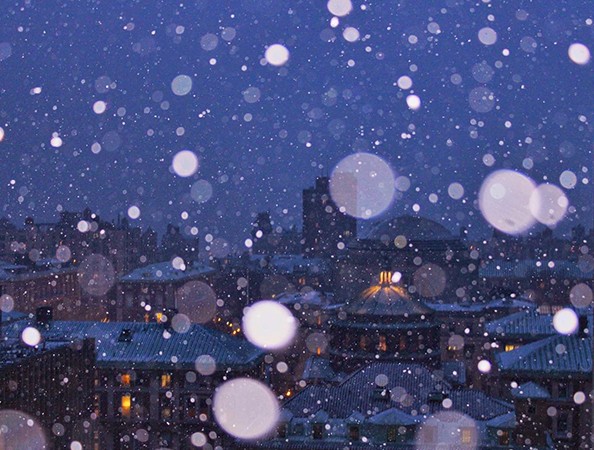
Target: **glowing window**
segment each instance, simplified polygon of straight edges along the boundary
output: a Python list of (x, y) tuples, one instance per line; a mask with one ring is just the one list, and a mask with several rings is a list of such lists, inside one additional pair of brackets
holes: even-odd
[(126, 394), (121, 396), (121, 410), (122, 416), (126, 417), (130, 417), (131, 405), (131, 396), (130, 394)]
[(131, 385), (131, 378), (130, 374), (122, 374), (120, 378), (122, 386), (127, 387)]
[(171, 374), (162, 374), (161, 377), (161, 388), (169, 388), (171, 385)]
[(472, 441), (472, 429), (468, 428), (463, 428), (462, 430), (462, 434), (461, 438), (462, 444), (470, 444)]

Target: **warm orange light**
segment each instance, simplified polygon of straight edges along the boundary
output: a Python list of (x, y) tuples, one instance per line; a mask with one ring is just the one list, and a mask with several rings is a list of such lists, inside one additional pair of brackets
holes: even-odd
[(131, 402), (131, 396), (130, 394), (126, 394), (122, 396), (121, 401), (121, 405), (122, 415), (125, 416), (130, 416)]
[(383, 271), (381, 272), (380, 273), (380, 281), (379, 279), (380, 284), (390, 284), (392, 279), (392, 273), (389, 271)]
[(130, 374), (122, 374), (121, 377), (121, 382), (122, 386), (130, 386), (131, 382), (131, 378)]
[(166, 388), (170, 387), (171, 383), (171, 375), (169, 374), (162, 374), (161, 377), (161, 388)]
[(285, 395), (286, 397), (290, 397), (292, 395), (292, 391), (290, 389), (286, 391)]

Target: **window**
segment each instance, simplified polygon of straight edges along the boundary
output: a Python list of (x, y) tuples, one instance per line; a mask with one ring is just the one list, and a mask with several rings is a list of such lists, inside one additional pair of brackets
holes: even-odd
[(461, 433), (461, 443), (464, 444), (471, 444), (473, 439), (473, 429), (471, 428), (462, 428)]
[(382, 335), (380, 335), (379, 338), (379, 340), (377, 348), (378, 351), (385, 352), (387, 351), (387, 348), (386, 337)]
[(570, 397), (570, 389), (568, 384), (566, 383), (558, 383), (557, 390), (557, 397), (560, 399), (566, 399)]
[(296, 423), (293, 428), (293, 434), (295, 434), (297, 436), (303, 436), (304, 432), (305, 432), (304, 425), (304, 424), (300, 422), (301, 423)]
[(170, 388), (171, 386), (171, 381), (172, 379), (171, 374), (163, 374), (161, 375), (160, 384), (161, 388)]
[(364, 335), (363, 334), (360, 338), (360, 341), (359, 346), (361, 350), (367, 350), (367, 347), (369, 343), (369, 339)]
[(389, 426), (387, 430), (387, 442), (396, 442), (398, 435), (398, 431), (396, 426)]
[(349, 429), (349, 439), (352, 441), (358, 441), (360, 438), (360, 427), (357, 425), (350, 425), (348, 431)]
[(555, 435), (561, 438), (565, 438), (570, 431), (570, 412), (561, 410), (557, 412), (556, 420), (556, 426), (554, 426)]
[(324, 424), (313, 424), (312, 431), (313, 440), (314, 439), (323, 439)]
[(508, 352), (516, 349), (519, 348), (519, 345), (513, 344), (506, 344), (505, 347), (505, 352)]
[(122, 387), (127, 387), (131, 386), (131, 375), (128, 373), (124, 373), (126, 374), (121, 374), (120, 378), (120, 382)]
[(162, 394), (159, 396), (160, 400), (160, 416), (162, 420), (168, 420), (172, 418), (173, 412), (173, 400), (172, 396), (168, 396), (167, 394)]
[(129, 394), (125, 394), (121, 396), (121, 404), (120, 409), (122, 417), (124, 417), (129, 418), (131, 413), (131, 395)]
[(499, 445), (504, 446), (506, 446), (510, 444), (510, 435), (509, 431), (505, 430), (499, 430), (498, 433), (498, 441)]

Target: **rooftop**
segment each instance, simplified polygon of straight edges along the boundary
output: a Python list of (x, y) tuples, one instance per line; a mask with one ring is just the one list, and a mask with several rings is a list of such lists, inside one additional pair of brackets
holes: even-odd
[(120, 282), (143, 282), (164, 283), (191, 280), (214, 272), (214, 268), (195, 262), (188, 264), (185, 270), (175, 268), (171, 261), (165, 261), (136, 269), (121, 278)]
[(556, 335), (527, 344), (511, 351), (498, 353), (495, 358), (501, 372), (509, 372), (514, 374), (525, 373), (544, 375), (549, 374), (555, 374), (560, 376), (571, 375), (580, 375), (591, 376), (592, 366), (592, 358), (591, 339), (577, 336)]
[[(440, 396), (438, 401), (432, 400), (432, 396), (437, 393), (451, 399), (452, 409), (467, 415), (476, 420), (488, 420), (513, 411), (513, 405), (491, 398), (479, 391), (468, 389), (452, 390), (449, 384), (422, 365), (413, 363), (385, 362), (375, 362), (353, 373), (337, 385), (310, 385), (283, 405), (296, 417), (309, 418), (315, 416), (322, 409), (329, 417), (346, 419), (356, 411), (368, 419), (393, 408), (399, 411), (398, 416), (402, 417), (407, 416), (418, 419), (444, 409)], [(382, 388), (376, 384), (376, 380), (381, 380)], [(385, 395), (379, 394), (385, 390)]]
[(529, 399), (527, 398), (536, 399), (548, 399), (551, 397), (549, 392), (545, 388), (538, 384), (534, 382), (527, 382), (517, 387), (512, 389), (512, 395), (514, 398)]
[(385, 271), (380, 274), (380, 279), (379, 283), (364, 290), (359, 297), (348, 302), (345, 309), (348, 313), (356, 315), (386, 316), (417, 316), (433, 312), (421, 301), (410, 297), (403, 286), (397, 284), (398, 278), (393, 283), (393, 275), (389, 272)]
[(550, 261), (544, 261), (528, 259), (528, 260), (507, 261), (501, 260), (494, 260), (483, 263), (479, 269), (479, 276), (487, 278), (527, 278), (536, 276), (550, 278), (585, 279), (591, 279), (594, 275), (591, 265), (583, 264), (577, 261), (562, 260)]
[[(161, 369), (165, 367), (180, 369), (194, 369), (199, 356), (207, 355), (212, 358), (220, 370), (250, 367), (258, 364), (263, 352), (245, 340), (228, 335), (193, 323), (185, 334), (166, 330), (161, 324), (155, 323), (125, 322), (113, 322), (103, 323), (99, 322), (53, 321), (48, 329), (39, 328), (46, 346), (54, 342), (72, 341), (89, 337), (95, 340), (98, 367), (108, 367)], [(9, 324), (5, 333), (13, 338), (18, 338), (22, 329), (31, 323), (29, 319)]]
[(377, 240), (393, 242), (396, 237), (403, 236), (408, 241), (456, 240), (457, 238), (446, 228), (442, 225), (432, 220), (423, 217), (407, 216), (401, 216), (377, 223), (369, 232), (365, 238), (371, 240)]

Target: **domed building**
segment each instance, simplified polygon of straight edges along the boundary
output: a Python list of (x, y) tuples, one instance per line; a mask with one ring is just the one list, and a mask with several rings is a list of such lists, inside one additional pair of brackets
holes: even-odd
[(422, 363), (429, 366), (435, 366), (439, 360), (439, 324), (434, 320), (432, 311), (420, 300), (410, 295), (404, 287), (399, 284), (401, 276), (400, 272), (381, 271), (378, 282), (362, 291), (360, 295), (348, 301), (343, 310), (333, 322), (331, 326), (331, 353), (340, 369), (348, 370), (373, 361), (382, 360), (404, 361)]
[(453, 241), (458, 239), (450, 231), (440, 224), (432, 220), (420, 217), (410, 216), (401, 216), (380, 222), (373, 226), (365, 238), (367, 240), (378, 240), (383, 242), (388, 241), (392, 242), (400, 236), (404, 236), (408, 241)]
[(398, 270), (402, 275), (402, 280), (409, 290), (421, 298), (449, 302), (460, 298), (456, 291), (461, 287), (465, 292), (476, 277), (478, 270), (473, 269), (473, 262), (478, 266), (469, 256), (469, 250), (460, 237), (453, 234), (441, 224), (427, 218), (408, 216), (401, 216), (374, 224), (364, 237), (351, 241), (344, 255), (337, 262), (336, 281), (336, 290), (337, 298), (349, 299), (356, 296), (376, 279), (378, 273), (383, 270)]

